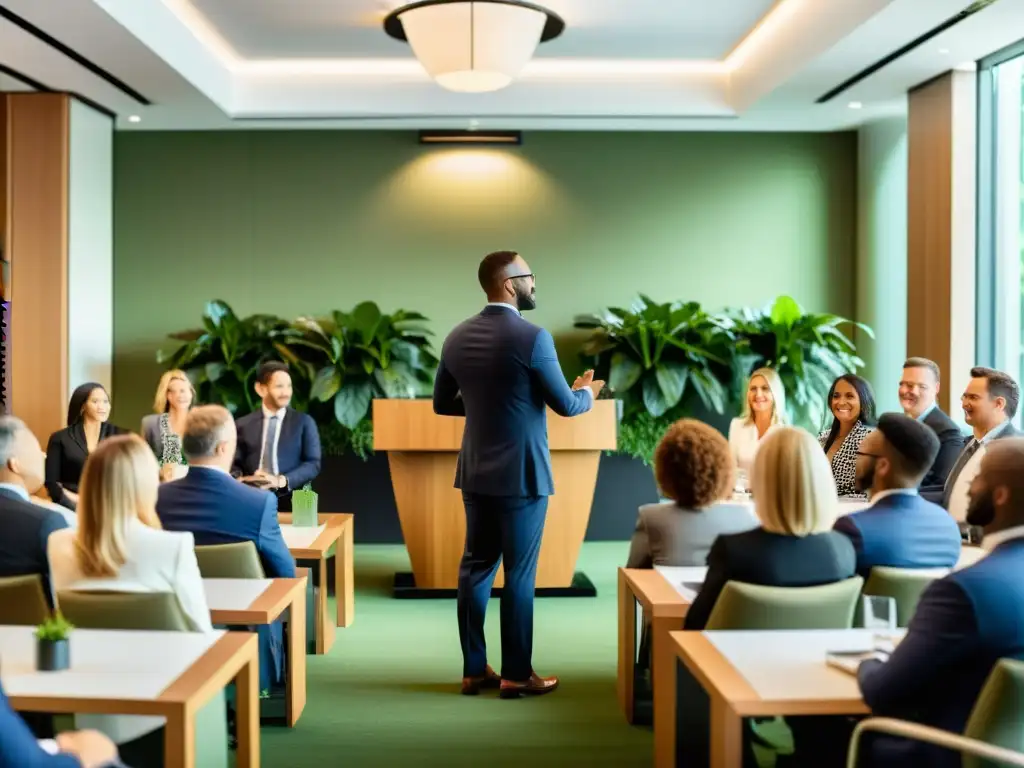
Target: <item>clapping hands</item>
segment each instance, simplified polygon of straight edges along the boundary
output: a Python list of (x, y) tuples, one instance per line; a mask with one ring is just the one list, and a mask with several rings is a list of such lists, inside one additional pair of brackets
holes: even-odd
[(581, 376), (577, 377), (572, 387), (575, 392), (589, 386), (593, 394), (595, 399), (603, 388), (606, 382), (600, 380), (595, 380), (593, 377), (595, 372), (591, 369), (587, 369)]

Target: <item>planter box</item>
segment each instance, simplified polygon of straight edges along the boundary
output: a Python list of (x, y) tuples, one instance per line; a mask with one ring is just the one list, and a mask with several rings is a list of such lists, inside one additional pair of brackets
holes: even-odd
[(54, 641), (36, 639), (36, 670), (41, 671), (56, 671), (65, 670), (70, 667), (70, 644), (68, 639)]

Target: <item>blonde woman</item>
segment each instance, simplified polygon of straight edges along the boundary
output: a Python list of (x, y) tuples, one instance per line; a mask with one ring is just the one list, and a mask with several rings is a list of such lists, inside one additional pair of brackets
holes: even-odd
[(785, 390), (781, 379), (777, 372), (769, 368), (760, 368), (752, 373), (748, 381), (742, 414), (732, 420), (729, 430), (729, 444), (738, 469), (737, 486), (747, 488), (755, 457), (761, 440), (775, 426), (787, 424)]
[(195, 390), (188, 376), (182, 370), (168, 370), (162, 375), (157, 388), (153, 407), (154, 413), (143, 418), (141, 432), (159, 461), (161, 479), (172, 479), (182, 474), (178, 468), (185, 465), (181, 447), (181, 441), (189, 411), (195, 402), (196, 396)]
[(761, 526), (746, 532), (719, 536), (712, 546), (707, 559), (708, 571), (704, 584), (686, 616), (685, 629), (703, 629), (724, 586), (729, 581), (787, 587), (821, 585), (846, 579), (854, 576), (856, 561), (853, 546), (846, 537), (831, 530), (836, 518), (838, 499), (829, 464), (814, 436), (798, 427), (778, 426), (762, 439), (754, 464), (752, 480), (756, 513)]

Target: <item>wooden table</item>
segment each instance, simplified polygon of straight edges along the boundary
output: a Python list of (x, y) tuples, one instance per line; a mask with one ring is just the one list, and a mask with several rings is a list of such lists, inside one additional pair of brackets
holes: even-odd
[(802, 630), (671, 632), (668, 644), (674, 667), (659, 683), (666, 691), (671, 716), (655, 720), (655, 767), (700, 765), (715, 768), (741, 768), (743, 749), (743, 718), (812, 715), (855, 715), (868, 713), (854, 676), (826, 665), (826, 652), (871, 649), (873, 634), (871, 630)]
[[(658, 661), (659, 655), (671, 665), (671, 657), (667, 650), (668, 632), (681, 629), (693, 596), (677, 590), (658, 570), (618, 568), (618, 665), (617, 690), (619, 702), (627, 721), (633, 724), (635, 717), (635, 691), (638, 626), (638, 610), (651, 624), (652, 665), (651, 676), (653, 686), (655, 718), (660, 700), (659, 686), (654, 681), (659, 680)], [(680, 581), (703, 581), (707, 568), (671, 569), (680, 572)]]
[(145, 715), (165, 718), (164, 751), (166, 768), (197, 768), (195, 715), (221, 690), (234, 680), (236, 684), (236, 715), (238, 744), (235, 763), (240, 768), (257, 768), (260, 764), (257, 637), (252, 633), (216, 631), (211, 633), (158, 631), (74, 629), (70, 636), (71, 668), (62, 672), (36, 672), (34, 627), (0, 626), (0, 677), (12, 707), (18, 711), (63, 714)]
[(305, 575), (299, 578), (261, 579), (202, 579), (213, 624), (235, 626), (270, 625), (287, 611), (289, 623), (286, 639), (286, 720), (289, 727), (294, 727), (304, 708), (306, 701), (306, 591), (307, 579)]
[(332, 555), (335, 559), (336, 627), (349, 627), (354, 619), (353, 529), (355, 515), (342, 513), (319, 513), (317, 527), (293, 527), (290, 513), (278, 513), (284, 539), (292, 555), (300, 566), (309, 567), (313, 575), (312, 582), (316, 593), (315, 608), (315, 644), (310, 645), (310, 651), (318, 655), (328, 653), (335, 639), (335, 622), (330, 619), (328, 610), (327, 561)]

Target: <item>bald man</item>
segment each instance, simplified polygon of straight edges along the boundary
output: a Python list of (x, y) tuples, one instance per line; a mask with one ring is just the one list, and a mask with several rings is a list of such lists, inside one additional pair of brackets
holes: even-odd
[[(970, 486), (967, 522), (984, 530), (983, 546), (990, 553), (974, 565), (933, 582), (924, 593), (902, 641), (887, 662), (879, 659), (862, 662), (858, 675), (862, 695), (874, 715), (910, 720), (954, 733), (962, 733), (971, 710), (993, 666), (1001, 658), (1024, 659), (1024, 515), (1024, 438), (1006, 438), (990, 445)], [(864, 764), (875, 766), (960, 768), (960, 754), (901, 739), (877, 736), (870, 744), (870, 758)]]

